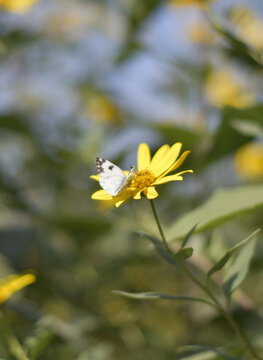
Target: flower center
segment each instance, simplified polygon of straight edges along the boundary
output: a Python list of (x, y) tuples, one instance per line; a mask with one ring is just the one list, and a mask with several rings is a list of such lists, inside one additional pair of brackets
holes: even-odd
[(148, 170), (142, 170), (135, 173), (132, 183), (132, 186), (136, 187), (141, 189), (149, 186), (153, 183), (155, 179), (152, 173)]

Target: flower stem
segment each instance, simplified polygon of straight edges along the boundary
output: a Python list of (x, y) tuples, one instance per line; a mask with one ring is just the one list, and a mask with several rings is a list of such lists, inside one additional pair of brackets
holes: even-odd
[(155, 220), (163, 242), (167, 251), (170, 253), (171, 251), (169, 247), (168, 243), (166, 239), (162, 228), (157, 214), (153, 200), (149, 199), (150, 203)]
[[(253, 359), (262, 360), (262, 359), (256, 352), (250, 343), (250, 342), (243, 331), (232, 316), (231, 313), (224, 309), (224, 308), (217, 299), (207, 286), (204, 284), (189, 271), (185, 264), (181, 262), (180, 264), (181, 268), (184, 272), (191, 280), (194, 283), (212, 300), (219, 313), (221, 314), (240, 338)], [(163, 242), (166, 250), (170, 255), (174, 255), (168, 244), (158, 217), (153, 200), (149, 200), (151, 205), (152, 211), (158, 228)]]
[(262, 359), (255, 351), (246, 336), (242, 329), (239, 326), (230, 313), (224, 309), (220, 303), (209, 289), (201, 282), (186, 268), (184, 264), (180, 263), (182, 269), (189, 278), (207, 294), (217, 307), (218, 311), (227, 321), (242, 340), (246, 347), (248, 351), (253, 357), (253, 358), (258, 360), (262, 360)]
[(8, 342), (9, 347), (10, 351), (14, 357), (18, 360), (29, 360), (29, 359), (26, 354), (24, 350), (18, 341), (14, 336), (10, 335), (7, 340)]

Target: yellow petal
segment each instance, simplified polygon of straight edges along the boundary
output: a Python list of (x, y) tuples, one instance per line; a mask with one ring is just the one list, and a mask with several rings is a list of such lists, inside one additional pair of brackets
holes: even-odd
[(186, 170), (179, 173), (172, 175), (167, 176), (156, 180), (153, 184), (154, 185), (158, 185), (172, 181), (182, 181), (183, 179), (183, 177), (179, 175), (189, 172), (192, 173), (194, 172), (191, 170)]
[(157, 192), (154, 187), (150, 187), (146, 188), (144, 192), (148, 199), (153, 199), (157, 197), (158, 197), (159, 194)]
[(191, 151), (185, 151), (180, 157), (173, 165), (169, 171), (170, 172), (171, 172), (177, 169), (185, 160), (188, 155)]
[(6, 301), (13, 293), (18, 291), (24, 287), (36, 281), (36, 276), (33, 274), (25, 274), (21, 276), (15, 275), (11, 276), (1, 284), (0, 282), (0, 303)]
[(121, 192), (118, 196), (114, 198), (116, 200), (115, 205), (117, 207), (121, 206), (120, 205), (131, 197), (132, 197), (134, 193), (134, 189), (129, 187), (128, 188)]
[(129, 199), (133, 195), (133, 191), (131, 188), (127, 188), (119, 194), (119, 195), (115, 197), (110, 195), (104, 190), (99, 190), (92, 194), (91, 198), (95, 200), (110, 201), (116, 206), (118, 207), (119, 206), (125, 201)]
[(149, 170), (153, 172), (153, 173), (156, 178), (164, 174), (169, 172), (169, 170), (174, 163), (178, 157), (181, 150), (182, 144), (180, 143), (175, 143), (161, 158), (160, 156), (158, 163), (156, 162), (155, 166), (150, 165)]
[(147, 144), (145, 143), (141, 143), (139, 146), (138, 150), (137, 159), (137, 165), (138, 171), (144, 170), (145, 169), (150, 165), (151, 157), (150, 150)]
[(139, 191), (132, 197), (137, 200), (140, 199), (141, 199), (141, 192), (142, 190)]
[(98, 181), (100, 180), (100, 174), (96, 174), (98, 175), (91, 175), (90, 178), (95, 180)]
[(170, 146), (166, 144), (159, 149), (158, 150), (153, 157), (149, 167), (150, 169), (154, 169), (155, 167), (159, 165), (160, 162), (165, 155), (170, 149)]
[(104, 190), (100, 190), (96, 191), (96, 192), (92, 194), (91, 198), (95, 200), (110, 200), (114, 199), (114, 197), (110, 195)]
[(125, 202), (125, 200), (119, 200), (121, 201), (117, 201), (115, 204), (115, 208), (116, 206), (117, 208)]

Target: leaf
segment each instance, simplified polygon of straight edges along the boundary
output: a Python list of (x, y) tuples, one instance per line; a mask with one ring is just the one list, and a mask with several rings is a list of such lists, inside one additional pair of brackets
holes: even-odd
[(261, 229), (258, 229), (256, 230), (246, 238), (233, 247), (229, 249), (221, 259), (208, 271), (207, 276), (208, 278), (212, 276), (212, 274), (218, 271), (222, 268), (224, 267), (224, 266), (235, 252), (239, 250), (241, 247), (245, 245), (258, 234)]
[(231, 360), (241, 360), (238, 357), (226, 354), (225, 352), (220, 349), (217, 349), (209, 346), (201, 345), (187, 345), (179, 347), (177, 351), (181, 352), (190, 351), (200, 351), (198, 353), (181, 358), (183, 360), (197, 360), (214, 359), (214, 355), (216, 354), (218, 356), (222, 359)]
[(166, 261), (171, 264), (177, 266), (179, 265), (179, 263), (192, 256), (193, 252), (193, 248), (189, 247), (181, 249), (177, 252), (171, 255), (166, 249), (164, 243), (160, 241), (160, 240), (149, 234), (144, 232), (136, 232), (137, 235), (145, 237), (151, 241), (155, 247), (160, 256)]
[(38, 329), (37, 333), (33, 336), (29, 337), (26, 339), (26, 343), (27, 351), (30, 357), (30, 359), (37, 359), (48, 347), (52, 341), (55, 336), (54, 332), (50, 329), (44, 328), (40, 329)]
[(164, 245), (160, 240), (153, 236), (145, 232), (136, 232), (134, 233), (138, 235), (144, 237), (150, 240), (153, 244), (155, 248), (159, 254), (164, 260), (173, 265), (178, 266), (178, 263), (173, 256), (170, 255), (166, 250)]
[(232, 265), (228, 270), (224, 280), (223, 288), (226, 296), (230, 298), (234, 290), (241, 285), (247, 274), (249, 269), (250, 262), (252, 258), (254, 251), (256, 243), (256, 238), (255, 238), (247, 244), (240, 252), (235, 259)]
[(207, 12), (206, 12), (211, 22), (218, 34), (222, 36), (227, 43), (224, 49), (227, 54), (239, 61), (256, 69), (262, 69), (262, 62), (261, 58), (260, 53), (258, 53), (249, 46), (241, 39), (224, 27), (213, 14), (209, 9)]
[(195, 230), (198, 224), (195, 224), (186, 235), (182, 242), (181, 248), (184, 248), (191, 236)]
[(214, 352), (208, 350), (206, 351), (199, 352), (191, 355), (188, 355), (179, 359), (183, 360), (218, 360), (218, 358), (216, 359)]
[(159, 299), (189, 301), (201, 302), (209, 305), (214, 307), (214, 304), (209, 301), (205, 299), (192, 297), (163, 294), (154, 292), (146, 292), (134, 293), (117, 290), (114, 290), (113, 292), (122, 296), (123, 296), (134, 299), (145, 300), (154, 300)]
[(263, 138), (263, 127), (262, 125), (247, 119), (248, 120), (244, 120), (236, 119), (237, 120), (233, 120), (231, 124), (233, 128), (234, 128), (242, 134), (249, 136), (258, 137), (259, 137)]
[(171, 225), (167, 232), (167, 238), (169, 241), (175, 239), (180, 239), (186, 236), (187, 230), (195, 224), (199, 223), (194, 233), (201, 232), (208, 229), (213, 228), (240, 216), (251, 212), (258, 208), (263, 207), (263, 185), (259, 185), (248, 185), (227, 189), (222, 189), (215, 192), (204, 204), (189, 212)]
[(254, 133), (241, 131), (235, 127), (235, 121), (249, 121), (253, 122), (254, 129), (256, 125), (261, 126), (263, 125), (263, 104), (256, 104), (258, 105), (246, 108), (239, 109), (231, 107), (227, 107), (222, 110), (222, 120), (220, 125), (216, 131), (213, 135), (213, 145), (209, 148), (207, 153), (199, 161), (199, 169), (201, 169), (215, 161), (234, 152), (241, 146), (246, 143), (251, 141), (254, 137)]
[(192, 247), (189, 247), (181, 249), (175, 254), (175, 258), (179, 263), (183, 261), (192, 256), (193, 252), (193, 248)]
[(222, 111), (222, 120), (220, 125), (217, 130), (213, 136), (213, 145), (208, 150), (207, 154), (203, 158), (203, 162), (202, 166), (206, 166), (218, 160), (227, 155), (232, 153), (244, 144), (252, 140), (252, 137), (247, 135), (242, 134), (238, 131), (232, 126), (232, 121), (236, 116), (236, 112), (230, 107), (228, 107)]

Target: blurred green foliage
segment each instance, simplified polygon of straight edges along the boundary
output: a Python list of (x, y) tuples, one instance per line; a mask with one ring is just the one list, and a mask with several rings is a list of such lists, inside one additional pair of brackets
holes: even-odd
[[(182, 142), (192, 152), (183, 166), (194, 169), (194, 175), (185, 176), (185, 182), (162, 186), (156, 204), (170, 240), (178, 239), (170, 244), (178, 248), (179, 240), (197, 223), (197, 227), (181, 253), (186, 258), (194, 252), (188, 264), (198, 274), (207, 273), (226, 253), (256, 229), (262, 227), (263, 201), (262, 191), (263, 167), (261, 162), (262, 178), (248, 181), (235, 165), (235, 155), (241, 146), (253, 142), (262, 143), (263, 126), (262, 81), (262, 50), (238, 35), (238, 25), (231, 17), (230, 5), (219, 7), (220, 0), (205, 7), (181, 6), (175, 1), (77, 1), (43, 0), (21, 15), (0, 10), (0, 81), (2, 92), (0, 101), (0, 277), (35, 268), (38, 281), (0, 306), (0, 357), (4, 360), (48, 359), (65, 360), (110, 360), (223, 359), (232, 354), (231, 359), (249, 359), (223, 318), (203, 303), (165, 300), (165, 296), (201, 298), (203, 294), (188, 281), (182, 273), (158, 257), (147, 240), (133, 233), (142, 230), (156, 237), (158, 233), (146, 199), (132, 201), (117, 209), (108, 209), (89, 198), (99, 185), (88, 177), (95, 172), (94, 158), (100, 154), (124, 168), (136, 163), (136, 150), (139, 142), (148, 142), (153, 152), (164, 143)], [(219, 296), (219, 286), (235, 269), (235, 264), (251, 266), (240, 288), (233, 294), (232, 313), (254, 345), (262, 350), (262, 289), (262, 231), (256, 244), (251, 241), (228, 261), (221, 275), (216, 272), (211, 280), (212, 290)], [(229, 83), (213, 85), (217, 100), (214, 104), (207, 89), (208, 77), (219, 68), (231, 72), (236, 76), (235, 92), (229, 91)], [(191, 43), (183, 20), (189, 25), (198, 20), (206, 23), (212, 42)], [(137, 301), (112, 291), (146, 294), (163, 299), (155, 301)], [(253, 95), (253, 104), (239, 103), (244, 92)], [(234, 288), (232, 283), (224, 289), (230, 294)], [(254, 15), (263, 17), (262, 5)]]

